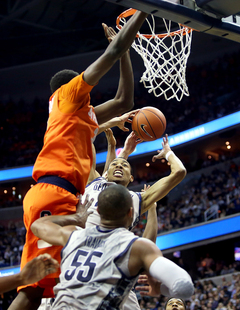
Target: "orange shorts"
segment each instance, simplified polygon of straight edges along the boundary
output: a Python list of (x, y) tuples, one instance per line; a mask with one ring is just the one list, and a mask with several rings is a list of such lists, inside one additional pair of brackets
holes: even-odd
[[(28, 261), (41, 254), (48, 253), (60, 263), (61, 261), (61, 254), (62, 246), (48, 246), (41, 240), (34, 235), (31, 230), (31, 224), (36, 220), (41, 217), (49, 215), (64, 215), (76, 213), (76, 206), (79, 200), (76, 196), (64, 189), (55, 185), (43, 183), (38, 183), (29, 190), (26, 195), (23, 202), (24, 222), (27, 231), (26, 234), (26, 239), (21, 258), (21, 270)], [(53, 288), (56, 285), (55, 278), (59, 278), (60, 268), (59, 271), (53, 274), (48, 275), (42, 280), (34, 284), (18, 287), (18, 291), (25, 287), (30, 286), (36, 287), (37, 286), (45, 288), (43, 295), (44, 298), (54, 297)]]

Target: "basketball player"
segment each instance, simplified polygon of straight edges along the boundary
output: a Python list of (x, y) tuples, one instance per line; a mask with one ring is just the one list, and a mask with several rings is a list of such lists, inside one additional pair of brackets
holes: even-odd
[[(38, 255), (46, 252), (50, 254), (60, 262), (60, 255), (61, 247), (47, 247), (42, 241), (35, 238), (30, 229), (31, 223), (39, 217), (52, 214), (75, 214), (78, 201), (77, 193), (83, 194), (92, 164), (92, 143), (98, 130), (98, 125), (107, 121), (111, 118), (131, 109), (133, 105), (133, 79), (128, 50), (137, 33), (148, 14), (137, 11), (109, 45), (103, 54), (81, 74), (68, 70), (61, 71), (54, 75), (50, 82), (51, 89), (53, 93), (49, 102), (49, 116), (47, 129), (44, 139), (44, 145), (34, 165), (33, 177), (38, 183), (29, 190), (24, 200), (24, 221), (26, 228), (26, 241), (23, 251), (21, 263), (21, 269), (30, 260)], [(59, 272), (48, 276), (43, 280), (30, 286), (23, 286), (19, 288), (19, 294), (8, 309), (37, 309), (42, 297), (54, 297), (52, 288), (56, 283), (55, 279), (59, 277)], [(121, 75), (118, 90), (115, 98), (93, 109), (90, 105), (90, 91), (120, 58), (121, 59), (120, 70)], [(104, 31), (108, 35), (108, 26), (103, 23)]]
[(24, 285), (34, 283), (42, 279), (46, 276), (51, 273), (56, 272), (59, 266), (58, 262), (49, 255), (50, 254), (45, 253), (45, 254), (40, 255), (27, 263), (21, 271), (17, 274), (12, 275), (1, 278), (0, 279), (0, 294), (7, 292), (17, 288), (20, 285)]
[[(130, 191), (133, 201), (133, 221), (130, 228), (134, 227), (138, 223), (140, 215), (146, 212), (152, 204), (158, 201), (167, 195), (170, 191), (172, 189), (182, 181), (186, 174), (186, 170), (179, 158), (174, 154), (169, 145), (167, 135), (164, 136), (162, 144), (163, 150), (158, 151), (158, 155), (154, 155), (152, 159), (153, 160), (164, 158), (169, 161), (171, 172), (168, 176), (160, 179), (144, 192), (136, 192)], [(95, 225), (99, 225), (100, 219), (97, 209), (97, 202), (99, 193), (107, 187), (113, 184), (120, 184), (127, 187), (129, 183), (133, 181), (134, 179), (131, 173), (131, 167), (128, 161), (125, 159), (130, 155), (125, 147), (124, 148), (122, 154), (126, 158), (120, 157), (114, 159), (109, 166), (106, 179), (100, 176), (93, 165), (91, 175), (94, 180), (87, 185), (84, 195), (87, 195), (95, 200), (88, 210), (92, 212), (87, 219), (86, 228)]]
[[(127, 160), (128, 156), (135, 150), (137, 144), (142, 141), (132, 132), (131, 133), (126, 140), (123, 149), (119, 155), (119, 157), (113, 160), (110, 165), (107, 163), (105, 167), (109, 167), (106, 178), (100, 176), (100, 175), (95, 169), (95, 161), (92, 168), (84, 195), (87, 195), (94, 200), (93, 204), (89, 207), (89, 212), (92, 212), (87, 219), (86, 227), (90, 227), (95, 225), (99, 225), (100, 219), (97, 209), (97, 201), (99, 193), (105, 188), (115, 183), (112, 182), (121, 184), (127, 187), (129, 183), (133, 181), (133, 177), (131, 174), (131, 167)], [(153, 204), (167, 195), (170, 190), (180, 183), (186, 174), (186, 170), (181, 162), (170, 149), (168, 141), (168, 136), (166, 135), (162, 142), (163, 149), (159, 153), (153, 157), (153, 162), (157, 159), (164, 158), (169, 159), (171, 170), (171, 174), (167, 177), (161, 179), (143, 193), (130, 191), (133, 201), (133, 209), (134, 211), (133, 222), (129, 229), (134, 227), (138, 222), (141, 215), (151, 208), (150, 212), (154, 212)], [(122, 310), (138, 310), (140, 309), (136, 295), (131, 290), (128, 297), (121, 307)], [(155, 227), (149, 225), (147, 230), (146, 228), (144, 232), (144, 237), (146, 237), (153, 241), (156, 241), (156, 231)], [(102, 125), (103, 128), (118, 126), (120, 122), (120, 120), (114, 117), (113, 119)], [(109, 161), (115, 157), (115, 147), (111, 146), (110, 148), (108, 145), (108, 159)], [(109, 138), (109, 141), (111, 141), (115, 142), (113, 138)], [(110, 151), (113, 155), (109, 155)]]
[(83, 310), (92, 309), (118, 309), (134, 284), (140, 272), (145, 271), (161, 283), (161, 294), (168, 296), (185, 299), (190, 298), (194, 291), (194, 287), (190, 277), (186, 271), (169, 260), (163, 257), (161, 252), (155, 244), (147, 239), (138, 237), (128, 230), (133, 221), (133, 202), (130, 192), (122, 185), (111, 185), (99, 194), (98, 201), (98, 211), (100, 215), (100, 225), (78, 230), (74, 227), (61, 227), (58, 223), (58, 219), (61, 224), (63, 216), (51, 216), (38, 219), (32, 224), (31, 229), (36, 236), (51, 244), (64, 246), (62, 254), (60, 281), (55, 287), (56, 298), (52, 306), (52, 310), (67, 309), (79, 309)]

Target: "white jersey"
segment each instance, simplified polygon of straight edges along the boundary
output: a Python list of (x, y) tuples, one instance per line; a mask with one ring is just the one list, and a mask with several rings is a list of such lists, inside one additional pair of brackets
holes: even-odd
[[(83, 196), (82, 201), (84, 201), (86, 195), (89, 195), (89, 199), (94, 199), (93, 202), (88, 211), (90, 214), (86, 222), (86, 228), (98, 225), (100, 225), (100, 216), (97, 210), (98, 196), (102, 190), (106, 188), (111, 185), (116, 184), (115, 182), (109, 182), (103, 177), (98, 177), (86, 186), (84, 195)], [(129, 191), (132, 197), (133, 201), (133, 219), (132, 226), (129, 228), (131, 229), (135, 226), (136, 226), (139, 221), (139, 220), (141, 213), (141, 194), (142, 193), (138, 192)]]
[(52, 310), (66, 309), (71, 310), (75, 309), (88, 310), (117, 310), (126, 297), (136, 281), (137, 277), (131, 277), (128, 268), (128, 263), (131, 247), (134, 241), (139, 238), (125, 228), (120, 228), (112, 230), (97, 226), (89, 228), (77, 230), (72, 233), (67, 244), (62, 251), (60, 282), (54, 287), (54, 291), (56, 298), (52, 306)]

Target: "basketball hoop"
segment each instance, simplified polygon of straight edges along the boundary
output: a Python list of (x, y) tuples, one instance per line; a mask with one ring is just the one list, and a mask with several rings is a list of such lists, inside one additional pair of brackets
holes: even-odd
[[(160, 34), (155, 34), (155, 20), (153, 15), (150, 15), (146, 20), (150, 29), (150, 34), (141, 34), (139, 31), (132, 46), (135, 50), (143, 59), (145, 70), (140, 80), (148, 90), (149, 93), (153, 92), (156, 97), (163, 95), (167, 101), (175, 97), (180, 102), (184, 94), (189, 97), (189, 93), (186, 81), (186, 67), (188, 58), (190, 54), (192, 37), (192, 29), (180, 24), (178, 24), (179, 29), (171, 32), (172, 22), (162, 18), (166, 29), (166, 33)], [(119, 30), (127, 23), (126, 18), (134, 14), (137, 10), (133, 9), (128, 9), (119, 15), (116, 22), (117, 28)]]

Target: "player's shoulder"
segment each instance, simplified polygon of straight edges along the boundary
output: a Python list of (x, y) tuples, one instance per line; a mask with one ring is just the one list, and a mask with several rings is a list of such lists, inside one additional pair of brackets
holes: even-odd
[(130, 195), (133, 197), (135, 197), (139, 199), (140, 201), (141, 199), (142, 195), (141, 197), (142, 193), (141, 192), (137, 192), (129, 190)]
[(95, 184), (98, 183), (103, 182), (107, 182), (105, 178), (100, 176), (101, 177), (98, 177), (89, 183), (87, 184), (86, 188), (90, 187)]

